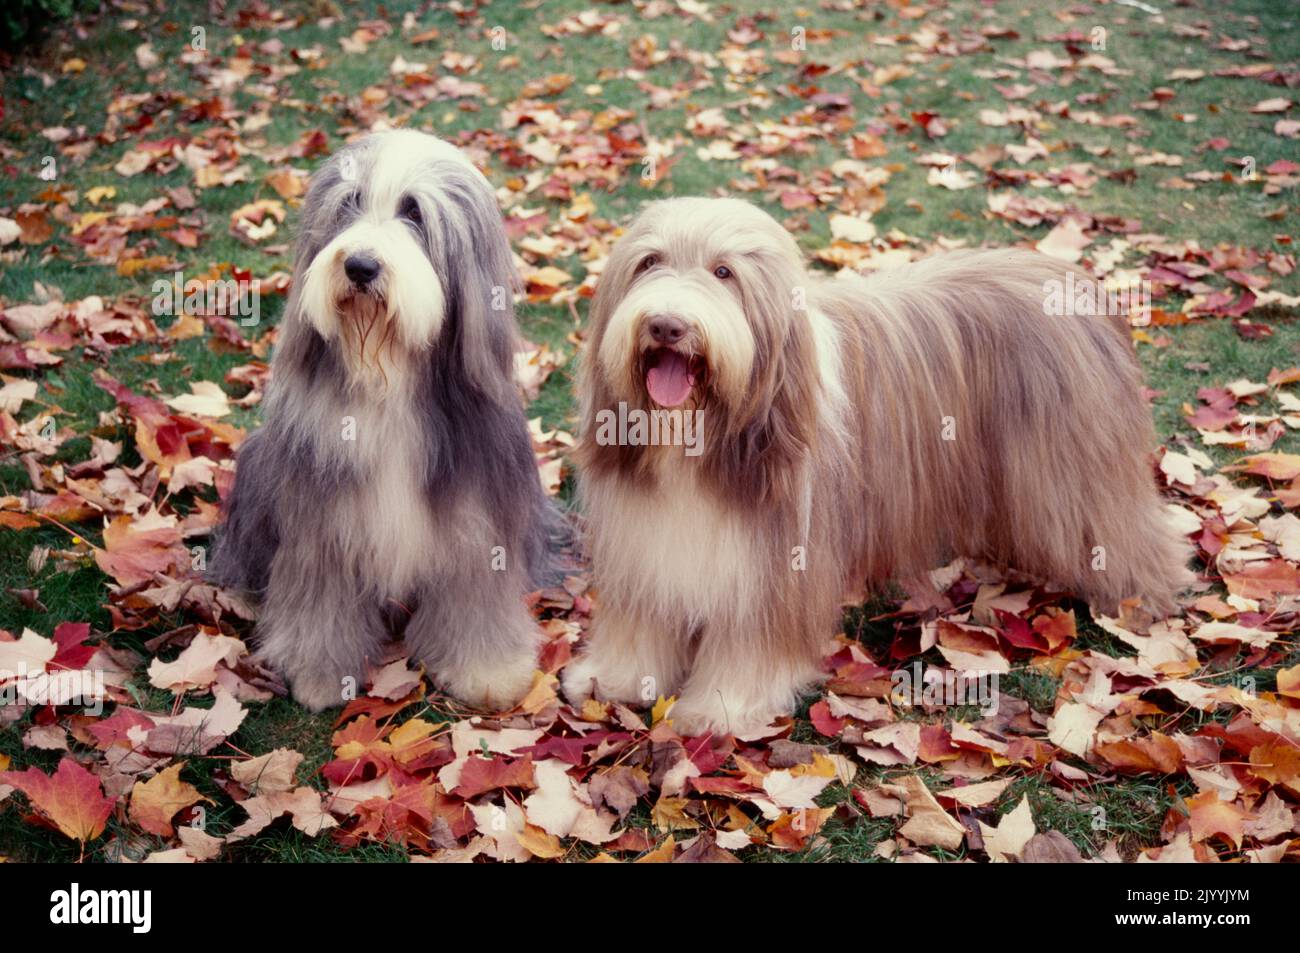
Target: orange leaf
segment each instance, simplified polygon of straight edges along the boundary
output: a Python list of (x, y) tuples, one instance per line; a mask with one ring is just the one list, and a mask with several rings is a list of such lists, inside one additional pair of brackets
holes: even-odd
[(1259, 454), (1245, 458), (1240, 464), (1222, 468), (1226, 470), (1240, 470), (1254, 475), (1263, 476), (1274, 481), (1288, 481), (1300, 476), (1300, 455), (1275, 452)]
[(1059, 612), (1054, 615), (1043, 614), (1036, 617), (1033, 622), (1033, 630), (1047, 641), (1051, 652), (1055, 653), (1061, 646), (1073, 640), (1076, 636), (1076, 622), (1074, 611)]
[(1213, 788), (1195, 797), (1185, 800), (1189, 813), (1193, 840), (1199, 842), (1214, 836), (1218, 836), (1231, 842), (1234, 847), (1239, 847), (1243, 836), (1244, 823), (1251, 817), (1250, 813), (1235, 803), (1223, 801)]
[(773, 846), (780, 849), (797, 850), (804, 848), (825, 822), (834, 812), (834, 808), (805, 808), (781, 816), (766, 829)]
[(0, 513), (0, 526), (15, 530), (22, 530), (40, 527), (40, 521), (23, 513), (4, 511)]
[(1250, 752), (1251, 772), (1261, 779), (1286, 788), (1293, 793), (1300, 795), (1300, 749), (1285, 741), (1281, 740), (1254, 747)]
[(104, 548), (95, 552), (96, 561), (102, 571), (112, 576), (120, 585), (129, 586), (152, 579), (155, 573), (167, 571), (188, 561), (188, 554), (181, 545), (180, 527), (163, 525), (142, 528), (129, 515), (122, 515), (113, 520), (104, 530)]
[(84, 843), (96, 839), (102, 832), (117, 799), (105, 797), (100, 780), (70, 757), (64, 756), (52, 777), (32, 766), (23, 772), (9, 771), (0, 773), (0, 784), (9, 784), (26, 794), (33, 807), (48, 819), (63, 834)]
[(1096, 745), (1096, 752), (1112, 766), (1121, 771), (1172, 774), (1180, 771), (1183, 761), (1181, 749), (1173, 739), (1165, 735), (1156, 732), (1146, 737)]
[(1277, 674), (1277, 690), (1280, 695), (1295, 699), (1300, 699), (1300, 664), (1291, 668), (1280, 670)]
[(1267, 599), (1279, 594), (1300, 594), (1300, 573), (1295, 565), (1279, 559), (1250, 564), (1239, 574), (1224, 574), (1223, 580), (1230, 594), (1249, 599)]
[(558, 838), (533, 825), (525, 823), (523, 830), (516, 833), (516, 837), (520, 844), (534, 856), (544, 859), (553, 859), (563, 856), (565, 851)]

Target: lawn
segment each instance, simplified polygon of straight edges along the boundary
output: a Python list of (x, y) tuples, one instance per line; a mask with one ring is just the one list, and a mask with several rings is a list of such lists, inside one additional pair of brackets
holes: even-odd
[[(0, 662), (104, 674), (100, 707), (0, 704), (0, 858), (19, 860), (381, 861), (411, 858), (816, 861), (1105, 858), (1294, 860), (1300, 853), (1300, 652), (1293, 632), (1300, 604), (1300, 280), (1295, 273), (1299, 42), (1294, 5), (1281, 0), (1159, 5), (1160, 16), (1120, 3), (670, 3), (495, 2), (472, 5), (230, 1), (221, 17), (187, 0), (159, 15), (142, 3), (110, 2), (0, 53)], [(1177, 619), (1095, 619), (1086, 606), (974, 565), (948, 575), (941, 627), (1004, 668), (998, 712), (891, 701), (890, 671), (902, 665), (955, 666), (953, 645), (921, 641), (934, 624), (897, 590), (847, 610), (829, 684), (777, 739), (684, 741), (657, 709), (564, 711), (553, 679), (600, 603), (584, 569), (536, 602), (548, 642), (535, 692), (513, 716), (478, 718), (396, 666), (342, 714), (312, 715), (291, 702), (242, 655), (248, 609), (201, 580), (206, 545), (241, 437), (257, 426), (303, 187), (312, 169), (350, 137), (391, 125), (429, 130), (462, 146), (496, 185), (525, 286), (518, 308), (540, 467), (553, 493), (570, 506), (573, 367), (595, 278), (618, 234), (644, 202), (672, 195), (741, 195), (777, 215), (819, 267), (872, 269), (958, 246), (1036, 245), (1074, 257), (1099, 276), (1146, 283), (1153, 306), (1132, 327), (1162, 445), (1152, 469), (1196, 544), (1200, 584)], [(156, 281), (184, 278), (258, 281), (257, 320), (155, 313)]]

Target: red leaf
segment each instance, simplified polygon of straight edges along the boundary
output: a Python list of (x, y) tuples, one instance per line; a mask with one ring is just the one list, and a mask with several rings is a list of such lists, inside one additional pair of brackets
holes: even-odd
[(0, 772), (0, 783), (11, 785), (26, 794), (33, 807), (63, 834), (84, 844), (100, 836), (117, 799), (105, 797), (100, 780), (70, 757), (64, 756), (52, 777), (33, 767), (23, 772), (12, 771)]

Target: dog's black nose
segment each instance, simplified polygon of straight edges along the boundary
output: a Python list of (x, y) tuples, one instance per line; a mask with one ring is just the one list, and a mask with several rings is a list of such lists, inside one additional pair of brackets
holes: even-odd
[(344, 264), (345, 272), (349, 280), (359, 287), (364, 287), (371, 283), (379, 274), (381, 269), (380, 262), (375, 258), (362, 254), (353, 254), (346, 259)]
[(684, 322), (673, 316), (658, 315), (651, 318), (649, 325), (649, 331), (652, 338), (656, 343), (663, 345), (674, 345), (685, 336), (687, 328)]

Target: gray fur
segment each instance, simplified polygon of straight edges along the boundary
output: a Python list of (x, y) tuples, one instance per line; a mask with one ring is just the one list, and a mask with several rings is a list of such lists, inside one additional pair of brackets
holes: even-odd
[[(542, 492), (523, 408), (511, 376), (516, 327), (509, 293), (518, 283), (493, 192), (470, 166), (439, 157), (422, 166), (416, 181), (402, 183), (422, 208), (418, 238), (442, 285), (447, 304), (436, 342), (415, 354), (410, 386), (377, 409), (360, 406), (340, 354), (340, 338), (326, 339), (301, 315), (301, 282), (296, 280), (281, 328), (262, 428), (248, 439), (239, 453), (237, 477), (214, 548), (212, 576), (221, 584), (260, 596), (262, 609), (256, 633), (263, 659), (284, 671), (299, 699), (314, 709), (340, 703), (343, 678), (364, 676), (364, 665), (388, 636), (403, 634), (413, 657), (423, 661), (445, 687), (475, 705), (511, 705), (531, 680), (536, 634), (521, 597), (552, 574), (551, 558), (563, 523)], [(395, 134), (377, 134), (338, 152), (313, 177), (299, 224), (295, 266), (297, 280), (321, 250), (367, 207), (375, 165)], [(435, 541), (415, 578), (401, 578), (363, 545), (370, 525), (384, 514), (354, 511), (352, 498), (367, 499), (391, 467), (411, 462), (418, 490), (399, 504), (429, 517)], [(381, 429), (383, 436), (343, 445), (331, 428), (355, 406), (363, 425)], [(505, 288), (504, 309), (493, 310), (493, 288)], [(494, 547), (503, 548), (506, 569), (492, 568)], [(351, 181), (340, 173), (345, 161), (356, 163)]]

